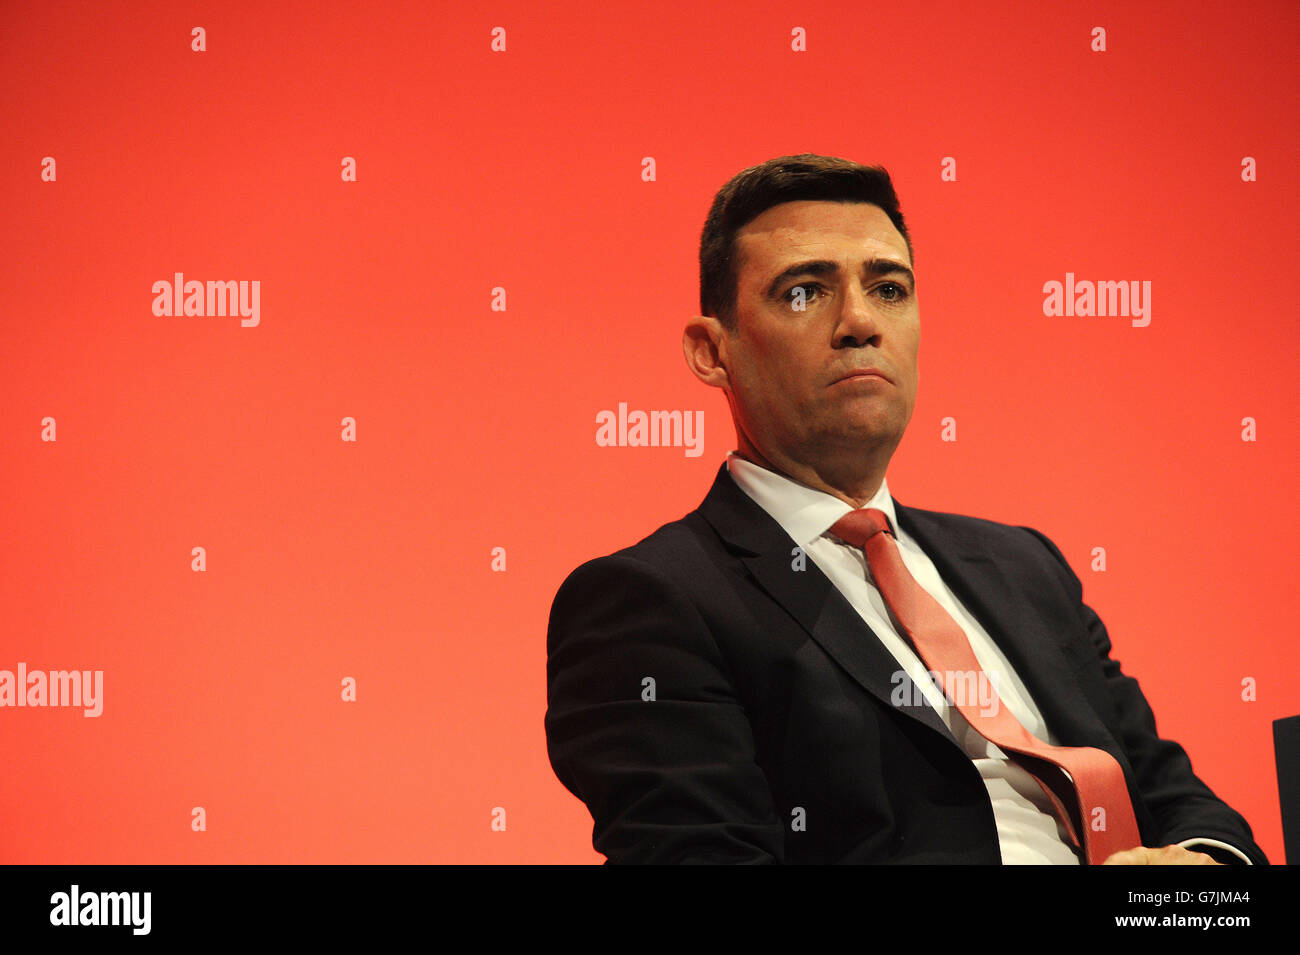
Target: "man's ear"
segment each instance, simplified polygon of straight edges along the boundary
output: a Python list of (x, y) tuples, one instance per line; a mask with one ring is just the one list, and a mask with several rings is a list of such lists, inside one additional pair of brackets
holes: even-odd
[(691, 318), (685, 327), (683, 335), (683, 349), (686, 362), (692, 373), (707, 385), (727, 389), (730, 383), (726, 366), (726, 333), (718, 319), (712, 316), (697, 315)]

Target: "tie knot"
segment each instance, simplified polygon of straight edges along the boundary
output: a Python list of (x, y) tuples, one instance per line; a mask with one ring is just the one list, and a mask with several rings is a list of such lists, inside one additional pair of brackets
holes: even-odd
[(887, 516), (882, 510), (875, 508), (862, 508), (851, 511), (831, 526), (830, 532), (841, 539), (855, 546), (864, 547), (866, 542), (877, 533), (891, 533)]

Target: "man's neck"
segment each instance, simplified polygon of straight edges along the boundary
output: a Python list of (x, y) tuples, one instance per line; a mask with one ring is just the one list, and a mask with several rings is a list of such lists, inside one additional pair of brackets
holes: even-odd
[(831, 495), (859, 509), (869, 503), (881, 486), (884, 478), (884, 467), (877, 469), (868, 467), (859, 462), (844, 468), (835, 468), (824, 465), (814, 466), (794, 461), (774, 463), (747, 444), (735, 450), (737, 454), (746, 460), (809, 487)]

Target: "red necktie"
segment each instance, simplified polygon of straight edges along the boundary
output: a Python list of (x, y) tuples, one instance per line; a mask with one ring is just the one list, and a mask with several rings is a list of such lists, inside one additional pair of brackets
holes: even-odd
[[(1074, 812), (1079, 812), (1088, 864), (1099, 864), (1113, 853), (1142, 845), (1122, 769), (1112, 755), (1098, 748), (1053, 746), (1032, 735), (999, 700), (991, 687), (983, 705), (968, 698), (969, 677), (956, 685), (962, 674), (973, 675), (983, 687), (987, 680), (962, 629), (934, 598), (919, 585), (905, 567), (883, 510), (865, 507), (851, 512), (831, 526), (830, 533), (864, 550), (875, 582), (885, 601), (928, 669), (940, 677), (945, 694), (977, 732), (1006, 752), (1016, 754), (1018, 762), (1034, 777), (1051, 801), (1075, 845), (1080, 845)], [(1059, 772), (1057, 768), (1067, 771), (1074, 784)], [(1094, 815), (1099, 807), (1105, 815)]]

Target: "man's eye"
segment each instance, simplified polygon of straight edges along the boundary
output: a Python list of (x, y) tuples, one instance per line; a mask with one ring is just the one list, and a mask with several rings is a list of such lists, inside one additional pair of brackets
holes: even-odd
[(783, 299), (787, 301), (796, 301), (796, 294), (798, 290), (803, 290), (802, 300), (806, 302), (812, 299), (816, 290), (821, 287), (815, 283), (806, 283), (794, 286), (784, 294)]
[[(894, 282), (887, 282), (877, 287), (877, 291), (881, 292), (883, 300), (891, 303), (904, 301), (910, 293), (906, 287)], [(823, 287), (817, 283), (802, 283), (791, 288), (781, 297), (788, 302), (798, 301), (797, 294), (799, 290), (803, 290), (802, 300), (806, 302), (811, 301)]]

